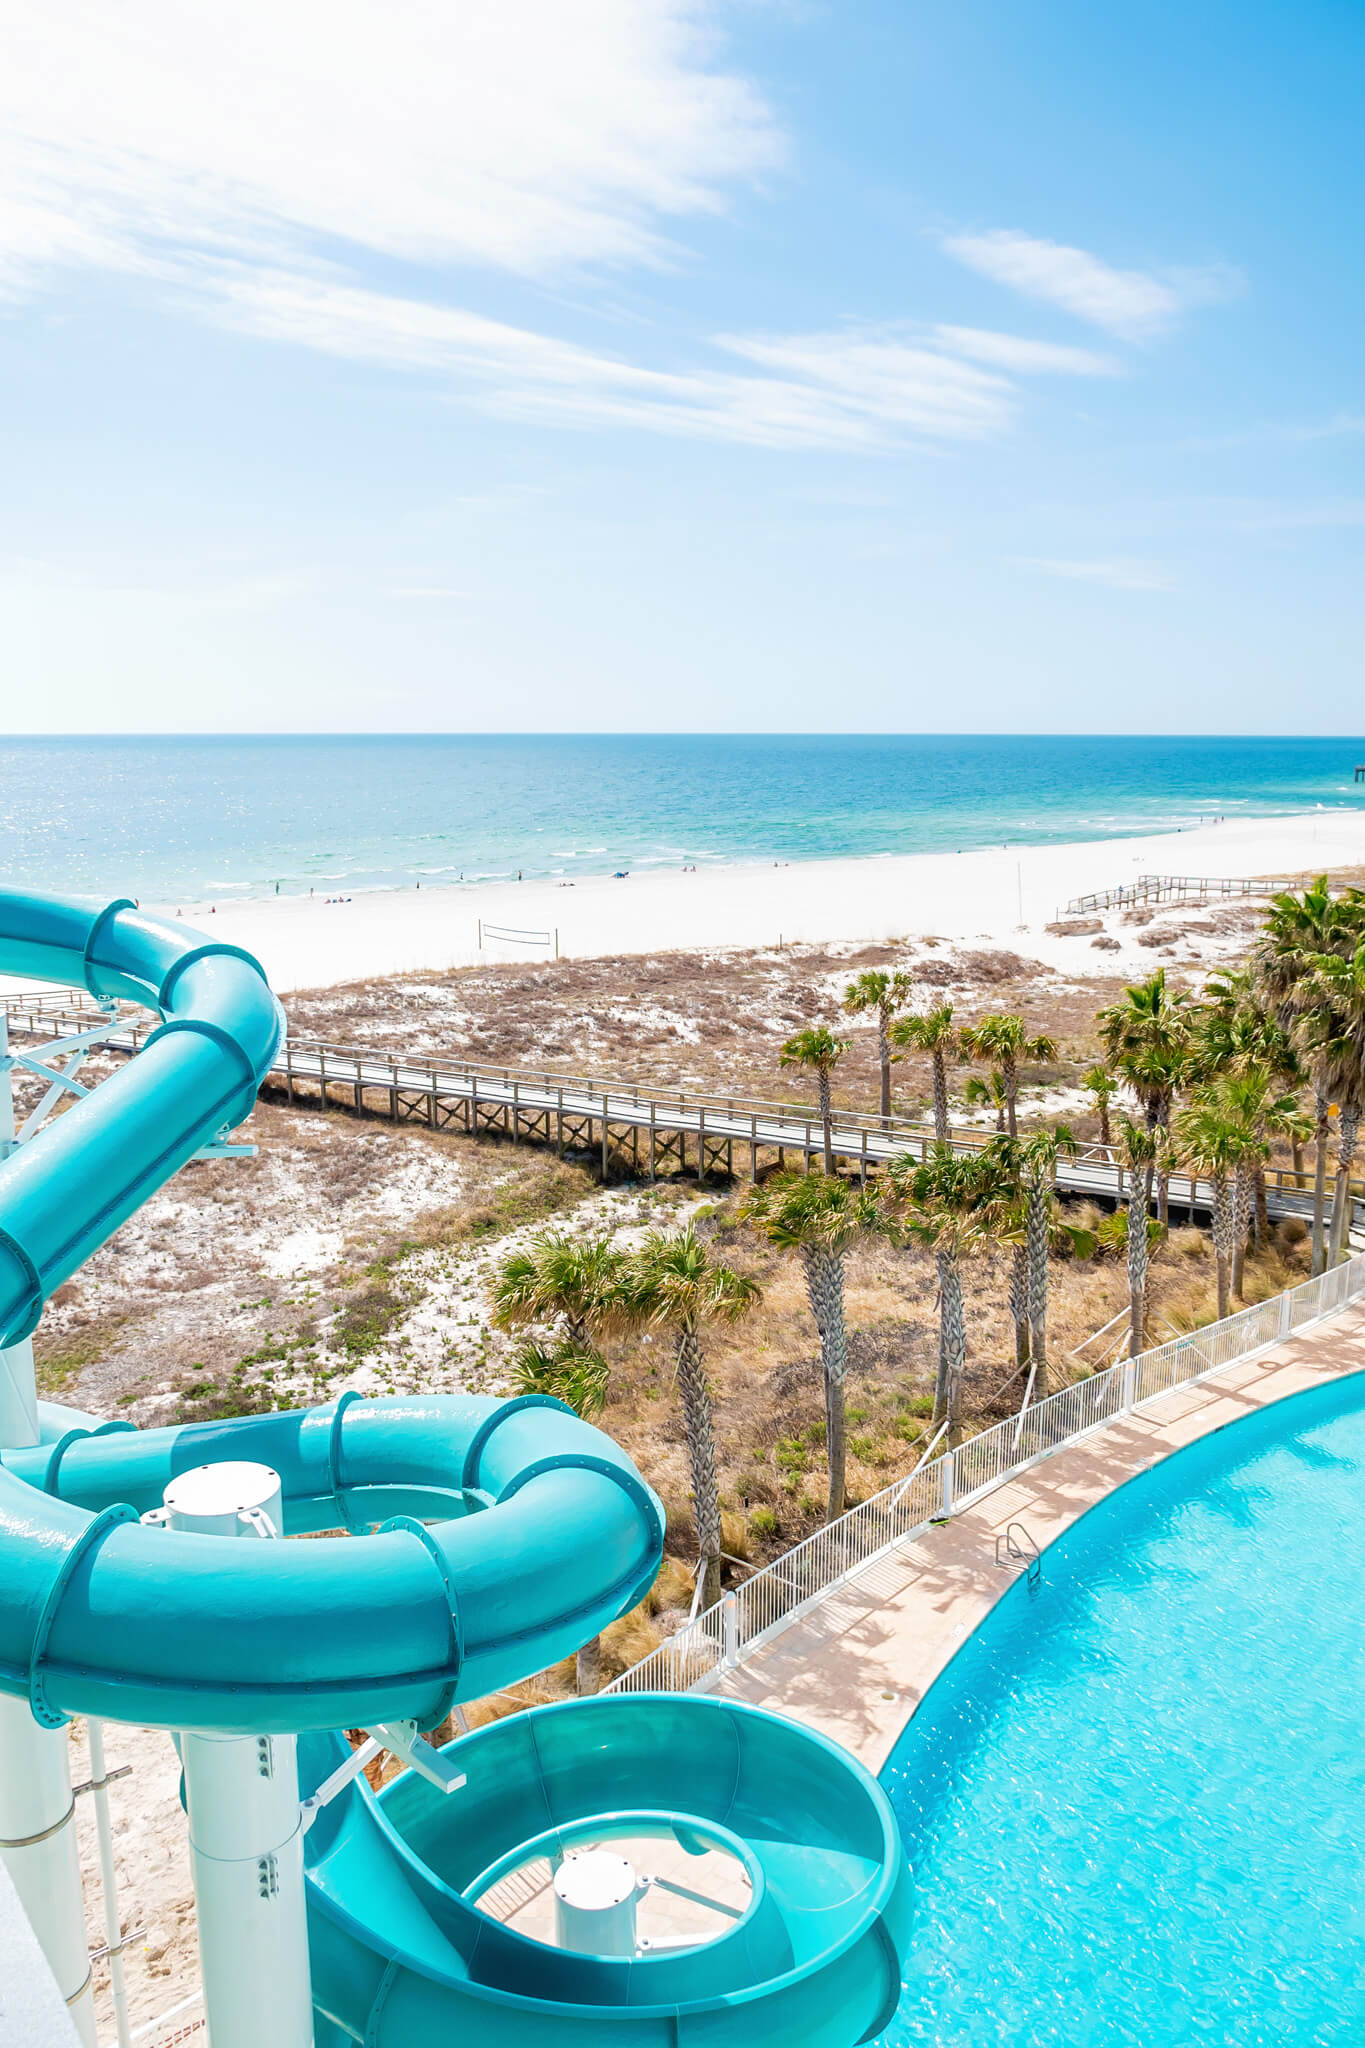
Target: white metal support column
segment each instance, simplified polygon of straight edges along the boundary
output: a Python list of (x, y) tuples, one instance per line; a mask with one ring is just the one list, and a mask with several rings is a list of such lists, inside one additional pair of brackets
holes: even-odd
[[(186, 1732), (181, 1739), (209, 2048), (311, 2048), (313, 2037), (296, 1745), (294, 1736)], [(226, 1461), (180, 1474), (166, 1490), (163, 1517), (174, 1529), (221, 1536), (274, 1537), (283, 1530), (279, 1476), (263, 1465)]]
[[(34, 1718), (26, 1700), (0, 1698), (0, 1851), (22, 1905), (73, 2018), (82, 2042), (93, 2048), (96, 2041), (93, 1998), (66, 1731), (43, 1728)], [(28, 1339), (0, 1351), (0, 1446), (29, 1446), (39, 1441), (33, 1346)], [(7, 1156), (15, 1141), (11, 1070), (8, 1064), (8, 1019), (0, 1006), (0, 1156)]]

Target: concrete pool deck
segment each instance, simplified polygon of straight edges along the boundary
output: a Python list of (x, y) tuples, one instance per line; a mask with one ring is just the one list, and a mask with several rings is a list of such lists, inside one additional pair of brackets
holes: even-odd
[(934, 1680), (1018, 1574), (995, 1564), (996, 1538), (1012, 1523), (1021, 1523), (1042, 1552), (1098, 1501), (1174, 1452), (1251, 1413), (1329, 1380), (1365, 1370), (1365, 1304), (1347, 1309), (1250, 1359), (1239, 1360), (1201, 1382), (1177, 1389), (1077, 1443), (1060, 1448), (952, 1518), (865, 1568), (708, 1690), (795, 1718), (838, 1741), (876, 1773)]

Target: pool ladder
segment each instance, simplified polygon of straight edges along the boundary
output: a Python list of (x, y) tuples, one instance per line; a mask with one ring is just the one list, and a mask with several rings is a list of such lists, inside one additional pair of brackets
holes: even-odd
[(995, 1561), (998, 1568), (1013, 1568), (1026, 1576), (1030, 1593), (1036, 1592), (1041, 1582), (1042, 1570), (1041, 1554), (1034, 1539), (1023, 1523), (1011, 1522), (1003, 1532), (997, 1533), (995, 1540)]

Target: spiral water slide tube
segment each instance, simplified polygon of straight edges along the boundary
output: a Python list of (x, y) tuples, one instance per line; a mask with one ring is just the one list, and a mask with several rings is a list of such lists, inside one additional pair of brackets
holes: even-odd
[[(458, 1702), (507, 1686), (569, 1654), (643, 1597), (662, 1556), (663, 1512), (627, 1457), (606, 1437), (551, 1400), (344, 1397), (329, 1407), (142, 1432), (44, 1404), (31, 1438), (0, 1453), (0, 1691), (49, 1731), (75, 1713), (218, 1736), (300, 1737), (300, 1787), (309, 1795), (345, 1779), (345, 1727), (437, 1726)], [(486, 2048), (777, 2042), (834, 2048), (873, 2037), (895, 2009), (910, 1885), (892, 1814), (876, 1784), (842, 1751), (793, 1724), (715, 1699), (631, 1696), (574, 1703), (501, 1721), (454, 1745), (464, 1782), (451, 1793), (408, 1771), (377, 1796), (356, 1776), (311, 1809), (304, 1847), (316, 2048), (434, 2048), (455, 2039)], [(135, 1058), (0, 1163), (0, 1343), (16, 1359), (48, 1296), (203, 1145), (246, 1117), (277, 1044), (283, 1017), (251, 957), (136, 911), (0, 891), (0, 970), (147, 1005), (163, 1019)], [(592, 1953), (520, 1932), (493, 1908), (529, 1869), (629, 1836), (739, 1873), (722, 1932), (627, 1955)], [(277, 1473), (285, 1536), (340, 1531), (349, 1542), (242, 1542), (148, 1524), (179, 1475), (228, 1463)]]

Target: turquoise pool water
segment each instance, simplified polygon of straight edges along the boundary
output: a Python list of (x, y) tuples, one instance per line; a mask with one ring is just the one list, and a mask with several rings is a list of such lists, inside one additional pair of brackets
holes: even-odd
[(1365, 2044), (1365, 1376), (1310, 1392), (1221, 1432), (1119, 1491), (1048, 1552), (1038, 1594), (1017, 1582), (933, 1688), (882, 1773), (901, 1821), (917, 1883), (917, 1924), (902, 2004), (883, 2046), (1033, 2048), (1033, 2044), (1277, 2044)]

